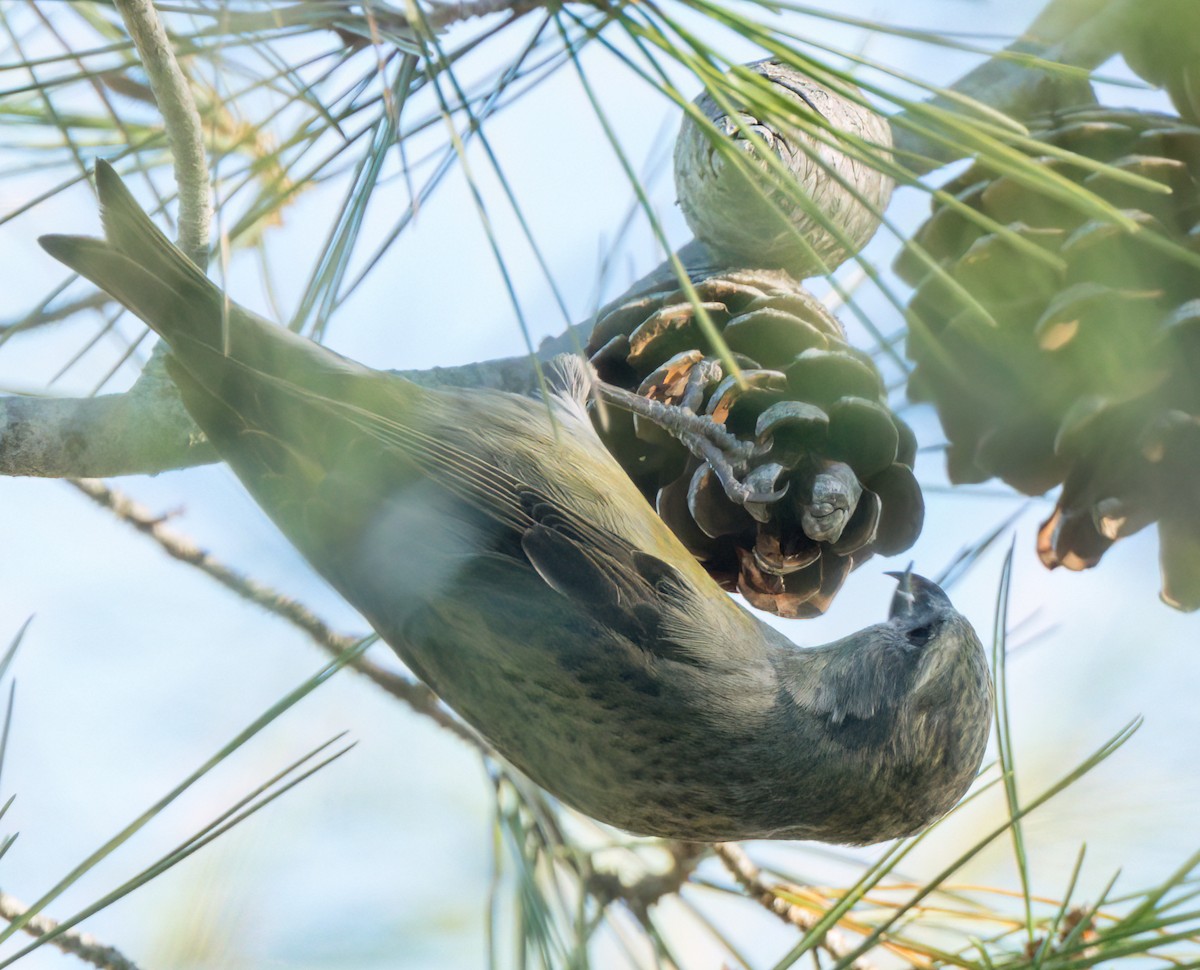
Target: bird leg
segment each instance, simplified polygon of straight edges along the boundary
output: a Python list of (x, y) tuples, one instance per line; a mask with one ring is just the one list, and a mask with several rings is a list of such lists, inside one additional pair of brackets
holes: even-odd
[(689, 370), (684, 390), (678, 401), (678, 405), (693, 412), (697, 412), (701, 406), (708, 388), (718, 383), (724, 374), (720, 362), (709, 357), (698, 362)]
[(606, 402), (650, 421), (678, 440), (694, 455), (709, 464), (730, 500), (741, 506), (751, 503), (771, 503), (783, 497), (788, 489), (772, 490), (768, 482), (765, 491), (749, 469), (749, 461), (766, 454), (770, 446), (740, 440), (710, 417), (696, 414), (690, 407), (664, 404), (598, 380), (594, 384), (595, 393)]

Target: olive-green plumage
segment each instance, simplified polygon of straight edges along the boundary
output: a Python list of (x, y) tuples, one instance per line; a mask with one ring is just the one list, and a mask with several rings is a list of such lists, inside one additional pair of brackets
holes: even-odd
[(801, 649), (724, 594), (663, 524), (597, 439), (584, 412), (588, 376), (573, 359), (558, 360), (555, 392), (547, 403), (495, 391), (433, 390), (360, 366), (233, 304), (151, 224), (109, 167), (96, 166), (106, 239), (54, 236), (41, 239), (49, 253), (101, 286), (149, 324), (172, 348), (170, 371), (191, 414), (266, 512), (320, 573), (357, 608), (412, 669), (516, 766), (571, 806), (632, 832), (695, 840), (777, 837), (863, 844), (916, 832), (951, 808), (974, 778), (988, 734), (991, 685), (977, 636), (935, 585), (917, 577), (902, 581), (890, 620), (823, 647)]

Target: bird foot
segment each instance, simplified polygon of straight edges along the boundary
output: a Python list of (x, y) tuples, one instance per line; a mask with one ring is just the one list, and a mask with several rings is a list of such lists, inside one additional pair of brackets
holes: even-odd
[(650, 421), (678, 440), (694, 455), (709, 464), (726, 494), (736, 505), (769, 504), (782, 498), (787, 492), (787, 486), (780, 490), (773, 489), (775, 475), (765, 476), (749, 469), (750, 460), (766, 455), (771, 443), (759, 444), (740, 440), (710, 417), (696, 414), (690, 407), (664, 404), (598, 380), (595, 385), (595, 392), (607, 402)]

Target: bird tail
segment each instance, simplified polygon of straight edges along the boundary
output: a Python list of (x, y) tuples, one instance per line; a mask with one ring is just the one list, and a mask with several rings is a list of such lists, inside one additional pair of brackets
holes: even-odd
[(49, 254), (102, 288), (139, 317), (174, 347), (181, 340), (198, 341), (215, 350), (223, 344), (224, 296), (216, 285), (153, 224), (108, 162), (97, 161), (95, 173), (105, 239), (67, 235), (44, 235), (38, 241)]
[(243, 369), (283, 381), (299, 380), (312, 390), (338, 398), (346, 394), (345, 379), (363, 370), (336, 354), (229, 301), (221, 289), (155, 226), (109, 164), (98, 160), (95, 172), (105, 239), (65, 235), (43, 235), (38, 242), (51, 255), (104, 290), (139, 317), (169, 344), (178, 363), (201, 385), (220, 398), (219, 388), (233, 369)]

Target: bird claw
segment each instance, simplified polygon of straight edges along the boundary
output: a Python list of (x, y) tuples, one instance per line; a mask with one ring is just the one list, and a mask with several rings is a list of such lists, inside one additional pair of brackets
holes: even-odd
[[(790, 488), (790, 483), (785, 483), (781, 490), (774, 487), (779, 475), (786, 471), (785, 467), (776, 463), (761, 464), (743, 474), (748, 459), (732, 460), (723, 450), (704, 440), (694, 453), (708, 463), (724, 489), (726, 495), (734, 504), (744, 507), (750, 515), (758, 521), (765, 522), (770, 519), (770, 506), (784, 497)], [(748, 457), (756, 457), (770, 450), (755, 446), (747, 450)], [(739, 446), (746, 443), (738, 441)]]
[(710, 417), (696, 414), (691, 408), (656, 401), (599, 380), (595, 386), (599, 395), (614, 405), (650, 421), (678, 440), (699, 457), (698, 450), (707, 444), (722, 451), (731, 463), (745, 462), (756, 454), (758, 446), (751, 442), (741, 441)]
[(737, 505), (744, 507), (759, 521), (767, 521), (765, 511), (747, 506), (768, 506), (784, 497), (788, 491), (788, 485), (776, 490), (773, 486), (785, 467), (776, 463), (763, 464), (747, 471), (750, 462), (769, 453), (774, 443), (770, 440), (758, 443), (740, 440), (709, 416), (698, 415), (690, 408), (679, 405), (668, 405), (602, 382), (597, 382), (596, 389), (605, 400), (657, 425), (679, 441), (694, 455), (707, 463), (713, 470), (728, 498)]
[(785, 482), (781, 490), (774, 487), (780, 475), (787, 470), (782, 465), (775, 463), (766, 463), (755, 467), (744, 478), (743, 487), (747, 492), (741, 504), (753, 503), (767, 505), (779, 501), (789, 492), (790, 482)]

